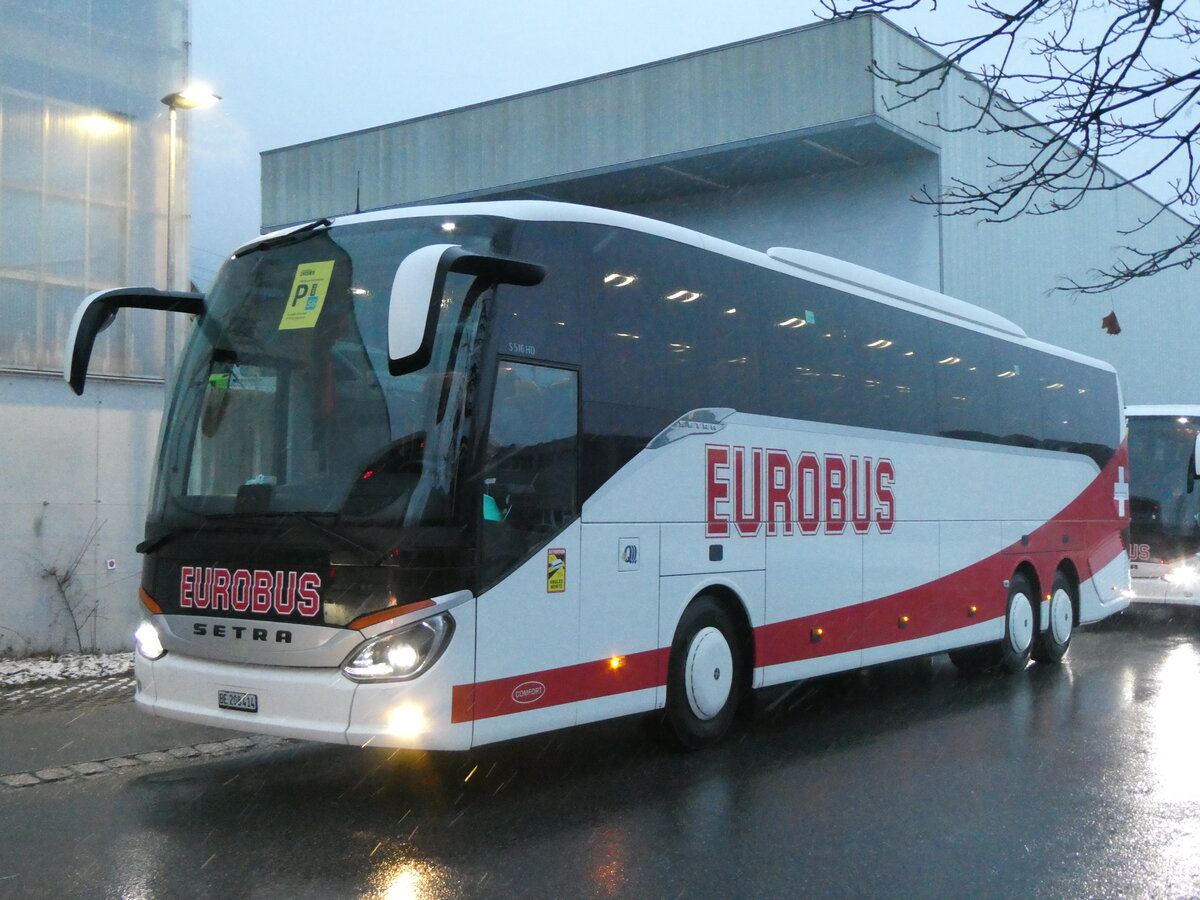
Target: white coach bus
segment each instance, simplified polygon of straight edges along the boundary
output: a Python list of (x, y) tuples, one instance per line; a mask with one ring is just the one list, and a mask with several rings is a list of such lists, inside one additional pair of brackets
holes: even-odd
[(136, 701), (157, 716), (337, 743), (452, 749), (658, 709), (681, 744), (694, 748), (721, 738), (753, 688), (947, 650), (959, 666), (1023, 669), (1031, 658), (1053, 664), (1066, 653), (1073, 629), (1123, 608), (1128, 581), (1124, 428), (1117, 378), (1110, 366), (1030, 340), (1018, 326), (987, 311), (840, 261), (786, 248), (760, 253), (678, 227), (611, 211), (547, 202), (490, 202), (356, 214), (262, 237), (232, 254), (207, 296), (131, 288), (89, 296), (75, 316), (65, 377), (79, 393), (96, 333), (124, 305), (198, 316), (167, 407), (144, 542)]
[(1126, 407), (1130, 469), (1130, 517), (1131, 599), (1136, 602), (1200, 605), (1200, 488), (1196, 485), (1200, 468), (1200, 405), (1148, 405)]

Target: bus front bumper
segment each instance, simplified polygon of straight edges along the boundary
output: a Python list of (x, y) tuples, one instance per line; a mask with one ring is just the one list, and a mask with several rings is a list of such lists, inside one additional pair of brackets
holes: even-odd
[(153, 662), (135, 653), (136, 701), (144, 711), (157, 716), (241, 731), (338, 744), (423, 749), (469, 749), (473, 730), (469, 722), (451, 724), (452, 670), (451, 660), (444, 657), (430, 671), (409, 682), (357, 683), (345, 677), (340, 669), (254, 666), (200, 659), (171, 652)]

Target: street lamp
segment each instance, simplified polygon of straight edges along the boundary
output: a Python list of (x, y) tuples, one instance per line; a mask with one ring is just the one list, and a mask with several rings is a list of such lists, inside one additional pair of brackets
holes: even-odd
[(199, 86), (192, 86), (165, 96), (160, 101), (169, 108), (168, 179), (167, 207), (166, 260), (166, 290), (175, 290), (175, 256), (174, 217), (176, 182), (177, 148), (177, 114), (179, 110), (189, 110), (209, 107), (222, 99), (210, 90)]

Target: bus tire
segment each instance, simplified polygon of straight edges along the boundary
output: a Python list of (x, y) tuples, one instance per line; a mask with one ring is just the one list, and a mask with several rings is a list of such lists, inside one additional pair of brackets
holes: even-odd
[(1040, 663), (1058, 663), (1063, 659), (1069, 648), (1074, 621), (1073, 586), (1071, 579), (1061, 571), (1055, 575), (1050, 594), (1047, 628), (1038, 635), (1033, 651), (1033, 659)]
[(735, 623), (727, 611), (711, 595), (699, 595), (685, 610), (676, 629), (668, 662), (666, 720), (670, 735), (682, 749), (694, 750), (716, 743), (727, 733), (737, 714), (740, 701), (746, 689), (745, 650)]
[(1003, 670), (1014, 674), (1024, 670), (1029, 664), (1036, 635), (1036, 597), (1026, 577), (1017, 572), (1010, 581), (1005, 619), (1005, 634), (999, 645), (999, 665)]
[(980, 673), (994, 667), (997, 663), (996, 644), (984, 644), (958, 648), (948, 651), (948, 655), (951, 661), (958, 670), (964, 674), (971, 675)]

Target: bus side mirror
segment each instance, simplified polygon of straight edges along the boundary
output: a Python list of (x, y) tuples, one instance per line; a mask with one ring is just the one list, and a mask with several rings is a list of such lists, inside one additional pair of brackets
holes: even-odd
[(96, 336), (113, 322), (119, 310), (123, 307), (153, 309), (197, 315), (204, 313), (204, 294), (164, 291), (151, 288), (120, 288), (93, 293), (85, 298), (76, 310), (66, 340), (64, 362), (64, 378), (77, 396), (83, 393), (87, 370)]
[(536, 285), (543, 280), (546, 271), (541, 266), (512, 259), (475, 253), (453, 244), (436, 244), (421, 248), (408, 255), (400, 264), (394, 276), (389, 305), (388, 334), (389, 372), (396, 376), (419, 370), (430, 361), (447, 275), (452, 272), (476, 276), (493, 284)]
[(1200, 432), (1195, 436), (1191, 458), (1190, 458), (1186, 475), (1186, 494), (1192, 494), (1195, 489), (1196, 478), (1200, 475)]

